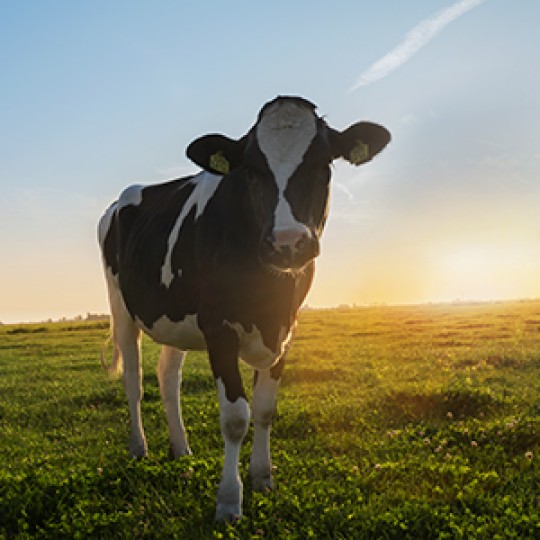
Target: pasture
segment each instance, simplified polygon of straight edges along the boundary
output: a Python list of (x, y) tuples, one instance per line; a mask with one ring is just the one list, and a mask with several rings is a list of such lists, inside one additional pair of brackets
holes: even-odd
[(143, 339), (144, 389), (143, 416), (151, 457), (137, 462), (128, 458), (128, 409), (120, 381), (108, 381), (99, 364), (100, 347), (108, 334), (108, 324), (98, 322), (0, 326), (0, 538), (296, 538), (369, 539), (380, 538), (540, 538), (540, 301), (473, 305), (443, 305), (303, 311), (284, 377), (271, 441), (276, 489), (268, 494), (250, 493), (247, 469), (251, 434), (246, 437), (241, 460), (245, 491), (243, 520), (235, 526), (213, 523), (214, 503), (223, 457), (216, 392), (205, 353), (189, 353), (184, 370), (183, 411), (193, 456), (169, 461), (167, 430), (155, 370), (159, 348), (147, 339)]

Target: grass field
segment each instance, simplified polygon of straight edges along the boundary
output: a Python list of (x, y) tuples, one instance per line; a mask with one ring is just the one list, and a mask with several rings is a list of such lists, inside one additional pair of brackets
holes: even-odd
[(167, 432), (155, 371), (159, 348), (148, 340), (143, 341), (145, 373), (143, 415), (151, 457), (138, 462), (127, 458), (128, 411), (120, 381), (109, 382), (99, 365), (99, 350), (109, 331), (105, 323), (0, 326), (0, 537), (9, 538), (367, 538), (540, 538), (540, 301), (495, 304), (367, 308), (304, 312), (283, 380), (272, 444), (276, 490), (269, 494), (250, 493), (247, 469), (251, 440), (248, 434), (242, 453), (242, 474), (245, 488), (243, 520), (235, 526), (213, 523), (214, 501), (221, 469), (222, 450), (216, 393), (205, 354), (191, 353), (185, 365), (183, 392), (184, 417), (194, 455), (174, 462), (167, 459)]

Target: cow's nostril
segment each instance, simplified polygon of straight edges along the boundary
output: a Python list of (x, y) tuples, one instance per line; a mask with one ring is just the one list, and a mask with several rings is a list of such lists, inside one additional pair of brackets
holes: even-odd
[(299, 245), (304, 239), (309, 239), (311, 235), (309, 229), (305, 226), (300, 224), (296, 227), (274, 230), (272, 235), (273, 239), (273, 245), (276, 250), (280, 251), (285, 247), (287, 247), (294, 250), (299, 249)]
[(295, 246), (298, 251), (302, 251), (306, 249), (308, 247), (310, 240), (307, 235), (303, 235), (297, 242)]
[(265, 236), (261, 246), (261, 260), (267, 264), (283, 269), (300, 268), (319, 254), (319, 244), (317, 236), (312, 233), (306, 226), (299, 224), (299, 226), (285, 229), (279, 229), (271, 231)]

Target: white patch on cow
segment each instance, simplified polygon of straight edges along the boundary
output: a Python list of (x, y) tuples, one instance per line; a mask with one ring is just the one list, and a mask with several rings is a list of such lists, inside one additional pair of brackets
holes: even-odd
[(270, 169), (274, 176), (278, 189), (278, 201), (275, 211), (274, 226), (276, 230), (285, 229), (306, 228), (294, 218), (289, 204), (284, 195), (289, 179), (301, 163), (305, 154), (317, 132), (316, 118), (311, 110), (291, 102), (278, 102), (265, 111), (257, 127), (256, 135), (259, 146), (266, 158)]
[(202, 172), (190, 180), (189, 183), (193, 184), (195, 187), (183, 206), (174, 226), (169, 235), (167, 245), (167, 250), (161, 271), (161, 275), (162, 283), (168, 288), (175, 277), (173, 272), (172, 263), (172, 253), (178, 239), (183, 224), (187, 216), (194, 207), (196, 208), (195, 219), (196, 221), (203, 212), (208, 202), (214, 194), (220, 183), (222, 176), (217, 175), (207, 172)]
[(99, 222), (98, 229), (98, 238), (100, 246), (103, 247), (107, 234), (110, 228), (112, 219), (117, 209), (117, 203), (115, 202), (109, 207), (101, 218)]
[(181, 350), (206, 350), (206, 342), (204, 336), (197, 323), (197, 316), (193, 314), (188, 314), (180, 321), (172, 321), (165, 315), (161, 316), (151, 327), (147, 327), (137, 318), (137, 325), (141, 328), (154, 340), (159, 343), (171, 346)]
[(233, 402), (228, 400), (225, 386), (219, 377), (216, 382), (220, 408), (220, 424), (224, 442), (225, 451), (222, 475), (217, 497), (217, 505), (215, 518), (219, 521), (236, 519), (242, 515), (242, 483), (239, 473), (239, 461), (241, 445), (249, 426), (250, 416), (249, 404), (245, 398), (240, 397)]
[(136, 184), (128, 187), (122, 192), (118, 200), (118, 211), (127, 206), (137, 206), (141, 204), (142, 200), (142, 193), (144, 186)]
[(268, 348), (264, 343), (260, 330), (254, 324), (252, 332), (247, 332), (239, 322), (232, 323), (225, 321), (225, 324), (235, 331), (239, 339), (240, 356), (247, 364), (256, 369), (268, 369), (273, 366), (286, 351), (292, 336), (292, 332), (282, 327), (278, 340), (275, 351)]
[[(220, 406), (220, 412), (221, 422), (227, 422), (227, 420), (233, 420), (239, 418), (245, 423), (245, 428), (247, 429), (251, 414), (249, 406), (245, 398), (240, 398), (232, 402), (228, 400), (226, 393), (226, 389), (221, 377), (218, 377), (216, 381), (217, 386), (218, 398)], [(243, 435), (240, 433), (232, 434), (234, 433), (227, 434), (232, 439), (238, 438)], [(239, 407), (237, 405), (238, 401), (241, 403)]]

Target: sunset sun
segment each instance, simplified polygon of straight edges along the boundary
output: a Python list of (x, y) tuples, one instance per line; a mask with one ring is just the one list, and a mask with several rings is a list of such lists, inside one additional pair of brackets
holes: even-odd
[[(435, 266), (438, 294), (448, 299), (473, 300), (490, 300), (515, 297), (519, 295), (520, 288), (523, 283), (519, 277), (520, 271), (531, 266), (531, 254), (515, 246), (493, 245), (486, 244), (472, 245), (464, 245), (451, 248), (439, 256)], [(509, 276), (517, 276), (513, 281)]]

